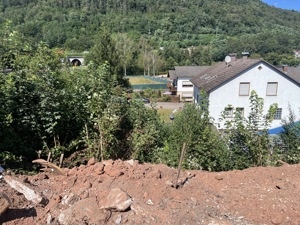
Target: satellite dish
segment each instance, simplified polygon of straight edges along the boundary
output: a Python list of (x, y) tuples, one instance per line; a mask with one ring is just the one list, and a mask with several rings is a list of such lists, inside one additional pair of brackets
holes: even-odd
[(230, 56), (226, 56), (225, 59), (226, 64), (227, 63), (231, 62), (231, 57)]

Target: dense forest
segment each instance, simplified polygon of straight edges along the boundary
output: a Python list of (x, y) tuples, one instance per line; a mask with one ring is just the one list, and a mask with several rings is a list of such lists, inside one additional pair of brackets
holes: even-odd
[(292, 10), (284, 10), (269, 6), (259, 0), (160, 0), (26, 0), (0, 0), (0, 23), (3, 24), (9, 20), (13, 29), (18, 31), (34, 43), (42, 41), (46, 42), (50, 48), (60, 48), (65, 50), (69, 53), (81, 53), (89, 50), (96, 45), (99, 40), (99, 33), (104, 27), (114, 38), (119, 47), (127, 43), (127, 51), (131, 52), (128, 73), (133, 74), (141, 73), (145, 70), (142, 59), (147, 51), (157, 63), (154, 73), (170, 69), (177, 65), (206, 65), (216, 61), (223, 60), (228, 53), (235, 52), (239, 54), (244, 51), (250, 52), (254, 57), (261, 57), (274, 64), (281, 64), (298, 65), (299, 61), (294, 60), (293, 50), (300, 50), (300, 13)]

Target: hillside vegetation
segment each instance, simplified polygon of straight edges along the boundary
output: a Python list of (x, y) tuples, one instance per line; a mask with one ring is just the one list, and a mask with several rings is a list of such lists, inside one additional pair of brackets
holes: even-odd
[[(132, 73), (137, 73), (140, 66), (139, 56), (147, 43), (147, 48), (151, 49), (154, 55), (159, 56), (157, 70), (164, 70), (172, 68), (176, 65), (206, 65), (223, 59), (230, 52), (237, 52), (248, 51), (257, 56), (264, 57), (273, 64), (286, 63), (293, 65), (299, 63), (293, 61), (293, 50), (300, 49), (300, 13), (292, 10), (284, 10), (269, 6), (259, 0), (192, 0), (188, 1), (176, 0), (172, 1), (168, 0), (77, 0), (0, 0), (0, 20), (2, 24), (7, 20), (11, 20), (14, 28), (35, 42), (44, 41), (52, 48), (56, 47), (77, 52), (88, 50), (96, 44), (99, 33), (105, 26), (117, 40), (121, 40), (118, 34), (123, 33), (133, 44), (134, 51), (132, 64), (137, 66), (128, 69)], [(193, 46), (192, 52), (182, 54), (182, 50)]]
[[(297, 43), (296, 28), (292, 27), (292, 19), (284, 27), (291, 30), (290, 35), (284, 34), (284, 29), (272, 30), (271, 25), (260, 33), (247, 33), (235, 35), (230, 33), (218, 34), (200, 32), (193, 28), (193, 34), (212, 38), (205, 44), (195, 46), (188, 55), (185, 50), (186, 39), (166, 39), (151, 33), (158, 24), (165, 20), (164, 15), (169, 15), (175, 23), (182, 24), (182, 30), (176, 34), (188, 35), (184, 30), (193, 20), (182, 22), (185, 16), (194, 15), (191, 10), (204, 13), (204, 9), (212, 11), (205, 14), (210, 18), (215, 9), (221, 11), (220, 18), (224, 18), (226, 6), (241, 10), (244, 2), (244, 12), (249, 6), (265, 7), (279, 16), (281, 11), (265, 5), (258, 1), (238, 1), (235, 6), (233, 1), (228, 1), (222, 5), (214, 5), (218, 1), (203, 1), (201, 5), (192, 6), (188, 3), (174, 1), (174, 9), (167, 6), (167, 2), (147, 4), (137, 2), (133, 5), (128, 1), (122, 4), (132, 9), (123, 11), (110, 2), (106, 2), (101, 7), (90, 1), (47, 1), (2, 1), (2, 15), (15, 15), (14, 22), (4, 21), (0, 33), (0, 165), (21, 172), (34, 170), (30, 162), (38, 157), (60, 164), (63, 158), (68, 158), (68, 168), (83, 163), (93, 156), (99, 161), (110, 159), (136, 159), (141, 162), (160, 163), (177, 168), (182, 147), (186, 145), (186, 155), (182, 165), (184, 169), (198, 169), (212, 171), (222, 171), (252, 167), (277, 165), (278, 159), (290, 164), (300, 163), (300, 123), (296, 124), (294, 112), (290, 111), (289, 116), (283, 123), (283, 131), (276, 139), (268, 135), (268, 126), (273, 118), (275, 107), (271, 108), (267, 115), (262, 114), (263, 102), (255, 91), (251, 92), (249, 103), (252, 113), (246, 119), (237, 112), (226, 130), (226, 135), (222, 136), (212, 127), (208, 109), (209, 103), (206, 93), (201, 93), (201, 105), (187, 104), (176, 115), (172, 123), (162, 121), (156, 107), (152, 104), (148, 108), (139, 100), (128, 100), (128, 88), (130, 88), (126, 72), (156, 73), (160, 70), (167, 69), (179, 64), (208, 64), (224, 56), (230, 51), (244, 50), (242, 42), (248, 45), (246, 49), (257, 48), (256, 53), (282, 62), (290, 57), (294, 59), (291, 52)], [(85, 58), (86, 66), (81, 69), (72, 69), (60, 60), (65, 57), (63, 49), (67, 47), (69, 30), (77, 42), (81, 38), (78, 33), (85, 34), (87, 39), (93, 44)], [(132, 19), (133, 28), (126, 33), (118, 33), (114, 25), (119, 17)], [(73, 22), (80, 18), (76, 13), (85, 12), (86, 8), (86, 21), (74, 23), (72, 32), (72, 26), (65, 26), (73, 21), (69, 19), (58, 20), (59, 16), (66, 18), (74, 12)], [(51, 44), (43, 32), (65, 36), (65, 42)], [(152, 17), (156, 24), (151, 24), (150, 35), (143, 35), (141, 22)], [(93, 18), (100, 24), (106, 21), (105, 25), (101, 26), (87, 20)], [(287, 15), (298, 17), (299, 13), (286, 11)], [(32, 22), (32, 29), (21, 29)], [(76, 32), (75, 26), (81, 27), (82, 32)], [(35, 26), (40, 20), (41, 28)], [(56, 23), (51, 29), (45, 28)], [(282, 45), (280, 41), (288, 44)], [(245, 14), (235, 13), (240, 16)]]

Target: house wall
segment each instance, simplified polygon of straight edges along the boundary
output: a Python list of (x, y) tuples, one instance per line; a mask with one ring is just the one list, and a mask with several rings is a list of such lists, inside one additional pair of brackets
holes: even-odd
[(196, 87), (194, 86), (193, 96), (194, 102), (195, 103), (200, 103), (198, 101), (198, 97), (200, 94), (200, 90)]
[[(191, 78), (178, 78), (177, 81), (177, 95), (180, 95), (180, 101), (193, 101), (193, 96), (194, 86), (190, 81)], [(191, 87), (184, 87), (183, 84), (185, 83), (190, 83), (191, 85)]]
[[(232, 105), (234, 108), (239, 107), (244, 108), (244, 115), (247, 117), (250, 111), (250, 105), (249, 96), (239, 96), (239, 88), (240, 82), (250, 82), (250, 91), (255, 90), (259, 97), (264, 98), (264, 114), (266, 114), (270, 106), (274, 103), (278, 103), (278, 108), (282, 108), (282, 119), (286, 118), (289, 114), (288, 105), (290, 104), (299, 121), (300, 95), (300, 87), (293, 82), (287, 79), (281, 74), (265, 63), (261, 63), (255, 67), (223, 85), (215, 90), (212, 90), (209, 94), (209, 105), (210, 115), (215, 119), (214, 121), (218, 128), (224, 128), (224, 122), (219, 122), (219, 120), (221, 113), (228, 105)], [(266, 94), (268, 82), (278, 82), (277, 96), (267, 96)], [(281, 127), (281, 120), (273, 120), (270, 128)], [(194, 96), (200, 91), (195, 88)]]

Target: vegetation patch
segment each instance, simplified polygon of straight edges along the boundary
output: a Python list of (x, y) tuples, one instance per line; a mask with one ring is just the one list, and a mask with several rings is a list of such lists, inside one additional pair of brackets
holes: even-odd
[(158, 111), (158, 114), (161, 120), (165, 122), (170, 122), (170, 115), (174, 113), (172, 112), (175, 110), (171, 109), (168, 109), (160, 108), (156, 111)]
[(129, 81), (131, 85), (147, 84), (161, 84), (164, 82), (158, 82), (148, 79), (145, 77), (129, 77)]

